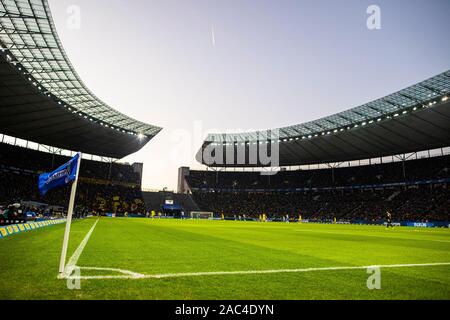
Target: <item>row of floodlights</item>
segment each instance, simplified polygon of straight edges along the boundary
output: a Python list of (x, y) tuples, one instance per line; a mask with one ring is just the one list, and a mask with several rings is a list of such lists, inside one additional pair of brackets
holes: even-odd
[[(374, 123), (383, 121), (383, 116), (374, 120), (374, 119), (349, 126), (345, 128), (341, 128), (330, 131), (318, 133), (300, 137), (294, 137), (268, 141), (250, 142), (233, 142), (213, 143), (210, 145), (217, 146), (221, 146), (219, 145), (227, 146), (242, 145), (240, 146), (249, 145), (260, 145), (272, 143), (271, 144), (279, 143), (296, 141), (315, 138), (320, 136), (324, 136), (339, 133), (344, 131), (366, 126)], [(396, 113), (392, 115), (385, 116), (384, 120), (395, 118), (409, 113), (410, 112), (414, 112), (420, 109), (430, 108), (439, 102), (439, 100), (435, 100), (423, 105), (420, 107), (415, 107), (409, 110), (405, 110), (400, 113)], [(441, 98), (441, 102), (445, 102), (449, 99), (447, 95)]]
[[(27, 77), (27, 80), (35, 87), (40, 91), (43, 91), (43, 94), (47, 95), (47, 97), (52, 98), (61, 106), (65, 108), (69, 111), (89, 121), (100, 124), (102, 126), (115, 130), (119, 132), (125, 133), (136, 136), (141, 140), (145, 138), (145, 134), (133, 132), (131, 131), (127, 131), (123, 129), (95, 119), (67, 105), (62, 101), (38, 84), (38, 82), (33, 79), (21, 66), (8, 55), (7, 60), (13, 65), (17, 67), (17, 70)], [(1, 48), (1, 52), (6, 52), (6, 48)]]

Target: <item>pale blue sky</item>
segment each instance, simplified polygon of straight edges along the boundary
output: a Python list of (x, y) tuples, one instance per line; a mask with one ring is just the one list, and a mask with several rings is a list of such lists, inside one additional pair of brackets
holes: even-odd
[[(450, 68), (449, 18), (450, 0), (347, 0), (343, 1), (233, 0), (49, 0), (59, 35), (70, 59), (83, 80), (96, 95), (116, 109), (140, 120), (163, 127), (164, 131), (139, 152), (125, 159), (130, 162), (144, 162), (144, 188), (176, 188), (178, 166), (200, 167), (195, 161), (194, 156), (207, 132), (265, 129), (301, 123), (357, 106), (416, 83)], [(367, 6), (375, 4), (381, 8), (382, 30), (371, 31), (366, 28)], [(81, 10), (81, 29), (67, 29), (69, 5), (77, 5)], [(202, 126), (201, 135), (193, 128)], [(215, 34), (215, 46), (212, 40), (212, 28)]]

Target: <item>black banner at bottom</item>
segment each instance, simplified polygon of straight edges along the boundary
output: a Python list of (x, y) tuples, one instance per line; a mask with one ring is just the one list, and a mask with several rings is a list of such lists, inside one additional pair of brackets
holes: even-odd
[(396, 313), (402, 317), (423, 315), (429, 317), (435, 312), (447, 310), (450, 305), (449, 301), (0, 301), (0, 309), (5, 317), (11, 312), (15, 311), (10, 315), (16, 315), (19, 309), (21, 316), (36, 316), (36, 312), (43, 312), (47, 317), (49, 309), (54, 316), (60, 315), (85, 318), (92, 315), (92, 310), (103, 317), (108, 316), (124, 318), (128, 320), (130, 316), (140, 314), (142, 319), (296, 319), (316, 317), (329, 317), (344, 316), (348, 318), (356, 318), (392, 315)]

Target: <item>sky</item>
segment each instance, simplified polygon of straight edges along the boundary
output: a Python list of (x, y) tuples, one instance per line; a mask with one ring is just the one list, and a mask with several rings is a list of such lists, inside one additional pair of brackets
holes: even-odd
[[(115, 109), (136, 119), (165, 128), (162, 132), (140, 151), (122, 160), (144, 163), (143, 188), (176, 190), (178, 167), (203, 168), (194, 158), (207, 134), (276, 128), (315, 120), (377, 99), (450, 69), (450, 44), (448, 40), (450, 1), (446, 0), (295, 0), (48, 0), (58, 33), (69, 58), (83, 81), (98, 97)], [(380, 10), (380, 29), (369, 30), (367, 22), (371, 15), (366, 12), (370, 5), (377, 5)]]

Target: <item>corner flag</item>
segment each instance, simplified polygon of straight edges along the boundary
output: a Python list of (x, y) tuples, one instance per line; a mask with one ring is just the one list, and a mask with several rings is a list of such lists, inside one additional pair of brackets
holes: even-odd
[(74, 157), (67, 163), (63, 165), (54, 171), (50, 173), (44, 173), (39, 176), (39, 189), (40, 193), (44, 196), (50, 190), (60, 186), (66, 185), (75, 180), (76, 181), (79, 164), (80, 153), (76, 153), (78, 154)]
[(73, 181), (71, 191), (67, 216), (67, 219), (61, 255), (59, 271), (61, 276), (65, 270), (65, 263), (69, 238), (71, 223), (74, 207), (78, 180), (82, 156), (81, 152), (71, 159), (71, 160), (54, 171), (50, 173), (44, 173), (39, 176), (39, 189), (42, 195), (44, 195), (50, 190), (60, 186), (67, 185)]

